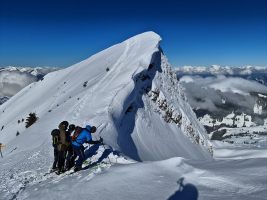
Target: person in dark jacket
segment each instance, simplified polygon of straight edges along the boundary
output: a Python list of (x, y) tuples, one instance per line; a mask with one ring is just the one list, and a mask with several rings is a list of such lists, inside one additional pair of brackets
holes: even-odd
[(66, 152), (66, 157), (65, 170), (67, 170), (71, 169), (74, 165), (75, 158), (78, 157), (74, 154), (73, 149), (71, 143), (72, 139), (71, 141), (71, 136), (73, 132), (74, 131), (76, 126), (74, 124), (70, 124), (67, 131), (66, 130), (67, 137), (67, 141), (68, 141), (70, 145), (68, 145)]
[(58, 146), (60, 139), (59, 134), (60, 136), (60, 132), (59, 129), (54, 129), (54, 131), (53, 129), (51, 133), (52, 137), (52, 144), (54, 151), (54, 160), (53, 165), (51, 171), (52, 172), (56, 171), (58, 168), (58, 161), (59, 155)]
[(92, 140), (92, 136), (91, 134), (96, 132), (96, 127), (94, 126), (87, 125), (81, 132), (78, 137), (77, 137), (75, 141), (72, 142), (72, 146), (75, 154), (79, 157), (75, 164), (74, 172), (75, 171), (77, 171), (81, 170), (83, 161), (85, 160), (84, 149), (83, 145), (84, 143), (95, 144), (99, 144), (103, 142), (103, 140), (101, 137), (99, 141), (94, 141)]
[(67, 149), (70, 144), (70, 143), (67, 139), (67, 135), (66, 131), (69, 123), (66, 121), (64, 121), (59, 124), (60, 137), (60, 141), (58, 145), (58, 167), (57, 174), (59, 174), (65, 171), (65, 158)]
[(0, 144), (0, 154), (3, 159), (2, 150), (1, 150), (4, 146), (5, 148), (5, 145), (1, 143)]

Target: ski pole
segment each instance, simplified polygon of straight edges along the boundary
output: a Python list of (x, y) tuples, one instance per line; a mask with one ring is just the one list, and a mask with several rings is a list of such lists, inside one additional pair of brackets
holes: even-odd
[[(109, 162), (110, 166), (111, 164), (111, 160), (110, 162), (109, 153), (108, 156), (107, 155)], [(106, 150), (104, 143), (102, 143), (102, 145), (104, 149), (105, 152)]]
[[(105, 126), (100, 130), (99, 135), (100, 139), (102, 137), (100, 136), (102, 132), (107, 125), (103, 125)], [(104, 149), (104, 151), (108, 150), (105, 148), (105, 145), (102, 141), (102, 145)], [(107, 156), (108, 158), (110, 166), (111, 165), (111, 161), (110, 160), (109, 155)], [(103, 126), (102, 125), (102, 124), (98, 126), (99, 127)]]
[(2, 147), (2, 143), (0, 143), (0, 153), (2, 158), (3, 158), (2, 151), (1, 152)]

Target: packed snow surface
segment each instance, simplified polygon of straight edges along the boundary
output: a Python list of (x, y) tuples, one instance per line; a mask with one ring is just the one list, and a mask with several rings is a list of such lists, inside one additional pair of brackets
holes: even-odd
[[(237, 161), (230, 155), (231, 159), (212, 159), (212, 147), (204, 128), (198, 121), (187, 101), (180, 85), (165, 56), (159, 46), (161, 38), (153, 32), (146, 32), (111, 47), (73, 66), (46, 75), (43, 81), (32, 83), (21, 91), (0, 107), (0, 142), (6, 144), (2, 151), (5, 158), (0, 158), (0, 199), (161, 199), (263, 199), (266, 195), (266, 155), (253, 159), (244, 160), (239, 157)], [(86, 147), (86, 161), (83, 165), (84, 170), (76, 173), (67, 172), (58, 176), (54, 174), (47, 173), (51, 166), (53, 158), (50, 131), (56, 127), (63, 120), (82, 126), (90, 124), (98, 127), (97, 133), (93, 135), (94, 139), (104, 137), (105, 146), (94, 145)], [(37, 122), (26, 130), (24, 121), (30, 112), (35, 112), (38, 117)]]

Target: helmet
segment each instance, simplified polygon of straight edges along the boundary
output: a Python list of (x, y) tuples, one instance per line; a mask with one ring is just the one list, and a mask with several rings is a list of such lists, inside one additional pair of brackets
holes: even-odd
[(63, 126), (65, 130), (66, 130), (69, 124), (67, 121), (62, 121), (59, 125), (59, 127)]
[(54, 129), (53, 131), (52, 129), (51, 135), (54, 136), (61, 134), (60, 133), (59, 129)]
[(88, 125), (87, 124), (86, 129), (92, 133), (95, 133), (96, 131), (96, 127), (94, 126), (90, 127), (92, 126)]
[(91, 133), (95, 133), (96, 132), (96, 128), (97, 127), (93, 126), (91, 128)]
[(76, 127), (74, 124), (70, 124), (69, 127), (69, 129), (67, 130), (71, 131), (75, 130), (75, 126)]

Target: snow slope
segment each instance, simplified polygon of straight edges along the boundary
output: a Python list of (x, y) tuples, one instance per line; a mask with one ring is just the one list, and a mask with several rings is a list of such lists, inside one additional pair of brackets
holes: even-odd
[[(91, 162), (96, 164), (89, 164), (87, 169), (73, 174), (63, 174), (59, 176), (52, 174), (44, 175), (52, 161), (49, 157), (49, 149), (44, 147), (27, 154), (23, 152), (16, 154), (13, 158), (5, 159), (1, 166), (0, 177), (0, 195), (1, 199), (16, 199), (20, 200), (29, 199), (92, 199), (116, 199), (120, 200), (129, 199), (166, 199), (170, 200), (179, 199), (185, 200), (234, 199), (234, 200), (245, 199), (261, 200), (266, 199), (266, 171), (267, 158), (233, 160), (201, 161), (192, 161), (177, 157), (166, 160), (150, 162), (152, 161), (133, 163), (132, 161), (126, 160), (111, 153), (105, 155), (104, 149), (91, 147), (86, 153), (91, 156)], [(98, 161), (103, 159), (105, 163)], [(106, 159), (108, 155), (110, 162)]]
[[(250, 161), (245, 161), (241, 168), (236, 162), (230, 161), (218, 161), (212, 165), (204, 163), (189, 163), (180, 158), (173, 158), (168, 160), (155, 162), (131, 164), (126, 167), (124, 165), (112, 168), (109, 173), (103, 173), (96, 176), (99, 172), (92, 170), (88, 175), (88, 172), (84, 172), (78, 175), (71, 177), (66, 177), (58, 182), (46, 181), (49, 183), (44, 188), (36, 187), (29, 187), (24, 191), (21, 199), (58, 199), (62, 198), (67, 199), (73, 199), (78, 198), (89, 199), (92, 197), (95, 199), (126, 199), (162, 199), (175, 200), (218, 199), (248, 199), (259, 200), (266, 199), (266, 181), (264, 175), (267, 171), (265, 167), (267, 163), (261, 159), (256, 159), (254, 162)], [(72, 185), (72, 190), (76, 191), (83, 187), (84, 182), (88, 182), (88, 189), (91, 193), (83, 189), (78, 196), (74, 193), (69, 193), (69, 185)], [(247, 178), (248, 174), (255, 174), (248, 182)], [(258, 169), (261, 173), (255, 173)], [(57, 192), (60, 187), (61, 193)]]
[[(231, 160), (213, 161), (211, 154), (212, 150), (206, 133), (203, 126), (199, 123), (194, 113), (187, 102), (183, 91), (177, 79), (159, 45), (161, 38), (153, 32), (146, 32), (111, 47), (73, 66), (46, 75), (43, 81), (34, 83), (26, 87), (4, 104), (0, 106), (0, 141), (7, 145), (3, 150), (4, 158), (0, 160), (0, 198), (5, 199), (156, 199), (215, 199), (219, 196), (223, 199), (260, 199), (265, 193), (266, 179), (261, 175), (255, 173), (260, 171), (266, 175), (266, 159), (260, 158), (255, 162), (250, 160), (238, 162)], [(68, 172), (59, 176), (46, 173), (51, 166), (53, 158), (50, 131), (56, 127), (63, 120), (67, 120), (71, 123), (82, 126), (89, 123), (98, 127), (97, 133), (93, 136), (96, 140), (100, 135), (108, 145), (102, 146), (95, 145), (86, 147), (87, 162), (82, 166), (86, 169), (73, 174)], [(29, 128), (25, 130), (25, 124), (21, 122), (31, 112), (35, 112), (39, 118), (37, 122)]]
[[(0, 107), (0, 125), (4, 126), (0, 136), (1, 142), (9, 144), (8, 150), (17, 147), (19, 151), (25, 150), (40, 146), (43, 142), (50, 139), (49, 133), (61, 120), (67, 120), (75, 124), (82, 126), (88, 123), (93, 124), (99, 127), (99, 135), (103, 136), (105, 141), (115, 149), (136, 160), (159, 160), (176, 156), (199, 159), (210, 158), (210, 153), (201, 145), (195, 144), (188, 139), (189, 129), (193, 136), (197, 136), (197, 142), (201, 141), (204, 145), (208, 147), (207, 137), (205, 131), (199, 124), (189, 105), (184, 101), (175, 88), (170, 86), (171, 82), (175, 80), (175, 75), (168, 75), (169, 66), (164, 56), (159, 49), (160, 37), (156, 34), (147, 32), (105, 50), (79, 63), (68, 68), (48, 74), (43, 81), (32, 84), (22, 90), (5, 104)], [(166, 123), (161, 116), (160, 112), (156, 111), (157, 105), (145, 94), (156, 89), (160, 91), (160, 96), (167, 96), (169, 107), (182, 115), (182, 126), (173, 123)], [(35, 112), (39, 118), (38, 122), (26, 130), (23, 123), (18, 124), (18, 120), (25, 119), (30, 112)], [(153, 67), (147, 69), (152, 62)], [(16, 137), (17, 130), (21, 134)]]

